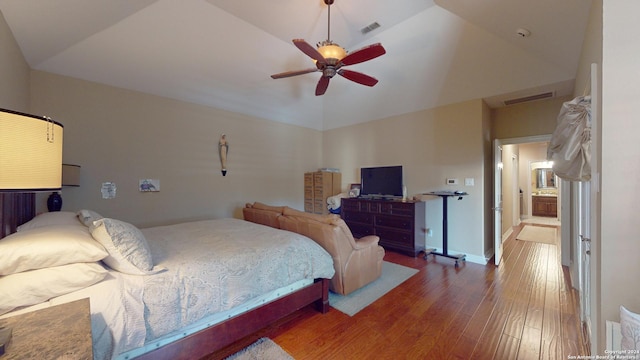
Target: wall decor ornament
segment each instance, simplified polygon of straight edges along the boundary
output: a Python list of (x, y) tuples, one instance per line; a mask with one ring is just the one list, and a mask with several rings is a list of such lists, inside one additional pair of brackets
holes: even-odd
[(223, 176), (226, 176), (227, 170), (227, 155), (229, 146), (225, 134), (222, 134), (220, 139), (219, 142), (218, 147), (221, 164), (221, 172)]

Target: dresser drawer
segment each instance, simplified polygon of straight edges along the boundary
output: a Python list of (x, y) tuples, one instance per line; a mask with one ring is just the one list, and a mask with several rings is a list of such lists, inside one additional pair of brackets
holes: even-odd
[(372, 226), (371, 225), (356, 223), (347, 222), (348, 227), (351, 231), (354, 238), (361, 238), (365, 236), (372, 235), (374, 235), (374, 230)]
[(376, 226), (388, 227), (405, 230), (411, 231), (413, 228), (413, 218), (408, 217), (396, 216), (376, 216), (375, 221)]
[(394, 202), (387, 203), (380, 203), (380, 213), (386, 214), (397, 215), (413, 216), (414, 212), (414, 204), (410, 203)]
[(412, 232), (407, 232), (401, 231), (394, 229), (388, 229), (376, 228), (376, 235), (380, 237), (380, 241), (381, 243), (390, 245), (395, 248), (400, 247), (412, 248), (414, 240)]
[(380, 213), (380, 208), (381, 204), (378, 202), (365, 202), (362, 207), (362, 211), (366, 211), (372, 213)]
[(327, 209), (327, 206), (324, 200), (314, 199), (314, 203), (313, 201), (314, 207), (314, 213), (320, 214), (324, 213)]
[(369, 213), (344, 211), (346, 212), (343, 212), (343, 219), (348, 222), (356, 222), (371, 225), (373, 224), (373, 215)]
[(343, 211), (348, 211), (346, 210), (355, 211), (360, 211), (360, 207), (361, 203), (359, 201), (351, 199), (344, 199), (344, 197), (341, 201), (341, 206)]

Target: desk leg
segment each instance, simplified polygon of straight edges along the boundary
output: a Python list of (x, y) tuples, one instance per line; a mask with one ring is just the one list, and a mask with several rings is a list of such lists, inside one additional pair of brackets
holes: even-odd
[(459, 260), (466, 261), (466, 255), (462, 254), (456, 255), (452, 255), (448, 253), (448, 204), (447, 206), (449, 196), (445, 195), (439, 195), (443, 201), (443, 252), (441, 253), (434, 251), (437, 249), (426, 249), (424, 259), (426, 260), (428, 255), (441, 256), (450, 258), (455, 259), (455, 267), (459, 266)]

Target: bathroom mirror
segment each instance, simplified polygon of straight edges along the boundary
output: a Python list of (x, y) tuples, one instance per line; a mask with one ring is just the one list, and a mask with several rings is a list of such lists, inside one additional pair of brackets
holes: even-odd
[(556, 187), (555, 174), (551, 168), (539, 168), (534, 170), (536, 181), (536, 187), (539, 189), (547, 189), (551, 188), (555, 189)]

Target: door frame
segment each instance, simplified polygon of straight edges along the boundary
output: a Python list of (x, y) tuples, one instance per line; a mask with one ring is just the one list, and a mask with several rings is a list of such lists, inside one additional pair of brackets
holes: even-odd
[[(495, 175), (493, 181), (494, 187), (494, 227), (493, 231), (494, 237), (494, 243), (495, 265), (499, 266), (500, 261), (497, 255), (501, 256), (502, 236), (501, 221), (498, 223), (496, 207), (497, 201), (502, 198), (502, 194), (498, 194), (497, 183), (499, 161), (498, 156), (499, 147), (506, 145), (531, 143), (540, 142), (549, 142), (551, 139), (551, 133), (544, 135), (539, 135), (523, 137), (499, 139), (495, 139), (493, 152), (494, 156), (494, 161), (493, 166)], [(571, 205), (569, 202), (570, 196), (563, 196), (563, 192), (568, 188), (560, 185), (558, 189), (560, 202), (560, 215), (561, 223), (570, 218), (570, 212)], [(570, 236), (569, 227), (561, 225), (561, 246), (562, 264), (566, 267), (565, 259), (569, 260)]]

